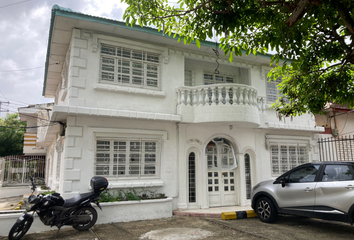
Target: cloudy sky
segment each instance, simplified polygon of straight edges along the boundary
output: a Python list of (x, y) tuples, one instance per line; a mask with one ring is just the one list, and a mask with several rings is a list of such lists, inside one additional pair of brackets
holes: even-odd
[(55, 101), (52, 99), (42, 97), (45, 59), (52, 5), (56, 4), (62, 7), (70, 8), (74, 11), (80, 12), (96, 16), (102, 16), (118, 20), (122, 20), (123, 13), (126, 6), (118, 0), (0, 0), (0, 31), (1, 35), (0, 42), (0, 94), (1, 110), (0, 115), (2, 118), (7, 110), (11, 113), (17, 112), (17, 108), (27, 106), (31, 104), (36, 104)]

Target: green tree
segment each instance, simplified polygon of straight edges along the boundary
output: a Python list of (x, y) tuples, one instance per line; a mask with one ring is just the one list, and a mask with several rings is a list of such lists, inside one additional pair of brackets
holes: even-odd
[(172, 5), (165, 0), (121, 0), (129, 5), (124, 14), (125, 21), (133, 26), (137, 23), (147, 26), (152, 25), (170, 35), (188, 44), (194, 41), (199, 48), (200, 42), (212, 38), (215, 33), (220, 37), (220, 46), (231, 62), (234, 55), (268, 53), (271, 49), (277, 53), (272, 56), (271, 65), (275, 62), (276, 66), (268, 76), (273, 80), (279, 77), (283, 77), (283, 82), (279, 87), (284, 97), (280, 98), (273, 106), (281, 116), (296, 116), (307, 112), (322, 113), (326, 103), (333, 102), (340, 104), (348, 104), (350, 108), (354, 108), (354, 67), (354, 0), (178, 0), (177, 4)]
[(19, 155), (23, 153), (24, 133), (26, 129), (26, 122), (20, 121), (18, 112), (13, 114), (7, 114), (5, 118), (3, 119), (0, 118), (0, 156)]

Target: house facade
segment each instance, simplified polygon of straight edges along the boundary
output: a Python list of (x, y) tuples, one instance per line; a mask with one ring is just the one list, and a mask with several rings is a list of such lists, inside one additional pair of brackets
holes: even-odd
[(235, 57), (232, 63), (222, 57), (218, 59), (213, 51), (215, 43), (202, 41), (200, 49), (194, 44), (186, 45), (152, 28), (131, 27), (122, 22), (82, 14), (55, 5), (52, 10), (43, 93), (44, 97), (53, 98), (55, 103), (48, 119), (50, 123), (38, 135), (37, 144), (47, 147), (47, 184), (66, 198), (89, 190), (89, 181), (93, 175), (105, 176), (110, 182), (109, 189), (144, 188), (173, 197), (173, 209), (190, 209), (249, 204), (251, 187), (260, 181), (276, 177), (287, 170), (302, 163), (319, 160), (317, 144), (317, 133), (324, 131), (324, 127), (316, 127), (314, 117), (307, 113), (288, 122), (280, 122), (274, 110), (268, 109), (278, 96), (276, 82), (268, 82), (266, 75), (270, 69), (270, 55)]

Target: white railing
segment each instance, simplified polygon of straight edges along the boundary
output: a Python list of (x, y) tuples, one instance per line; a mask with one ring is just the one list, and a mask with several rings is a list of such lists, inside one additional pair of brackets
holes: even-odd
[(183, 86), (177, 89), (177, 105), (192, 106), (212, 106), (227, 105), (231, 106), (242, 105), (247, 105), (251, 107), (257, 107), (263, 113), (265, 109), (265, 101), (264, 97), (258, 97), (257, 93), (257, 89), (253, 87), (241, 84), (214, 84), (212, 85), (205, 85), (190, 87)]

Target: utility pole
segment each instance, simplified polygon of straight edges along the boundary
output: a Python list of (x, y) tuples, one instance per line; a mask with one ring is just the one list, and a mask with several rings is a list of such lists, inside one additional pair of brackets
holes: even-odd
[[(0, 101), (0, 118), (2, 114), (2, 112), (1, 108), (2, 104), (9, 104), (9, 102), (4, 102)], [(8, 110), (7, 110), (3, 112), (8, 112)]]

